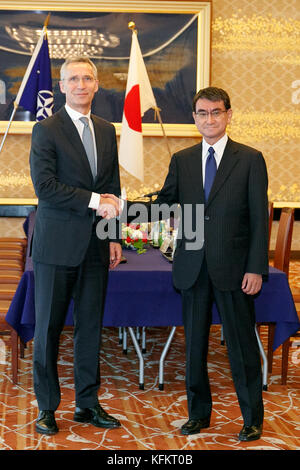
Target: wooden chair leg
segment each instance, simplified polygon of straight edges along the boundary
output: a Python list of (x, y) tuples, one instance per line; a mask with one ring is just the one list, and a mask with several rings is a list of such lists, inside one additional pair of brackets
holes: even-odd
[(13, 329), (11, 331), (11, 352), (12, 372), (12, 379), (14, 384), (18, 384), (18, 336), (17, 332)]
[(23, 360), (25, 356), (26, 343), (24, 343), (20, 338), (20, 356)]
[(288, 366), (289, 354), (290, 342), (290, 338), (288, 338), (282, 345), (282, 366), (281, 379), (281, 383), (282, 385), (286, 385), (287, 380)]

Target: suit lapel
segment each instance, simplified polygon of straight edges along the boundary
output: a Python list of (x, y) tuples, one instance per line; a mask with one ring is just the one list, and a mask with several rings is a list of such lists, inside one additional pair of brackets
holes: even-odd
[(101, 171), (102, 165), (102, 151), (104, 147), (104, 139), (105, 137), (101, 127), (92, 114), (91, 117), (93, 123), (95, 136), (97, 153), (97, 179), (99, 176)]
[(189, 174), (188, 175), (188, 179), (189, 183), (195, 192), (195, 202), (200, 203), (204, 203), (204, 193), (202, 181), (203, 181), (202, 170), (202, 141), (200, 144), (195, 146), (188, 160), (189, 166), (188, 170)]
[(229, 138), (223, 154), (220, 164), (218, 168), (212, 188), (207, 202), (206, 207), (210, 204), (215, 197), (218, 192), (222, 187), (225, 183), (231, 172), (233, 168), (238, 162), (240, 158), (239, 153), (238, 155), (238, 150), (235, 146), (234, 142)]

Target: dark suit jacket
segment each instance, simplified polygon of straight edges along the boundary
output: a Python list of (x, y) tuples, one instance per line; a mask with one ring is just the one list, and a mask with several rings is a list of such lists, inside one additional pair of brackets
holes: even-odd
[[(93, 191), (99, 193), (111, 193), (120, 196), (120, 184), (116, 138), (114, 126), (101, 118), (91, 114), (94, 127), (97, 150), (97, 176), (94, 182), (83, 144), (77, 130), (64, 107), (52, 116), (36, 124), (33, 129), (30, 159), (31, 175), (38, 201), (38, 206), (34, 231), (32, 253), (34, 261), (49, 264), (76, 266), (83, 260), (91, 235), (93, 220), (93, 211), (87, 207)], [(99, 248), (103, 254), (103, 262), (108, 264), (109, 260), (108, 240), (103, 241), (99, 240)]]
[[(243, 276), (247, 272), (256, 273), (264, 275), (268, 275), (268, 209), (267, 188), (268, 180), (265, 162), (261, 152), (228, 139), (227, 144), (212, 187), (204, 212), (204, 245), (202, 249), (192, 250), (186, 248), (186, 239), (183, 232), (182, 240), (178, 240), (173, 262), (173, 279), (175, 287), (179, 289), (187, 289), (193, 285), (199, 273), (202, 261), (205, 253), (209, 274), (214, 285), (220, 290), (231, 290), (240, 289)], [(196, 204), (204, 204), (204, 195), (202, 179), (202, 143), (175, 153), (171, 160), (168, 175), (156, 201), (159, 204), (166, 203), (170, 204), (179, 203), (181, 206), (183, 222), (188, 216), (186, 204), (192, 205), (192, 223), (195, 230), (196, 218)]]

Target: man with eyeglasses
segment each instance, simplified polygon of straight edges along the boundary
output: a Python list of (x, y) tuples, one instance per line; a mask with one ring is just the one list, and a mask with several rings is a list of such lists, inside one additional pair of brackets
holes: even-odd
[(66, 104), (54, 115), (36, 124), (33, 129), (30, 162), (32, 180), (39, 202), (37, 210), (34, 230), (32, 252), (35, 280), (35, 311), (36, 315), (33, 368), (34, 376), (34, 387), (39, 409), (35, 428), (38, 433), (49, 435), (59, 432), (54, 414), (61, 400), (57, 368), (57, 363), (60, 334), (63, 328), (71, 297), (74, 302), (74, 355), (75, 407), (74, 420), (81, 423), (90, 423), (101, 428), (116, 428), (120, 426), (120, 421), (106, 413), (98, 402), (98, 391), (100, 383), (99, 357), (103, 311), (108, 277), (108, 269), (116, 267), (121, 259), (121, 245), (118, 240), (99, 239), (96, 234), (96, 226), (101, 217), (111, 218), (118, 215), (118, 206), (111, 197), (102, 198), (101, 193), (120, 195), (120, 185), (117, 146), (115, 130), (113, 125), (91, 113), (91, 104), (98, 87), (97, 68), (87, 57), (68, 58), (61, 68), (60, 91), (66, 95)]
[(181, 290), (183, 303), (183, 317), (186, 341), (186, 382), (189, 420), (180, 428), (183, 435), (195, 434), (210, 426), (212, 403), (207, 364), (209, 333), (212, 317), (212, 304), (216, 303), (223, 326), (233, 379), (244, 422), (238, 437), (240, 441), (252, 441), (260, 438), (262, 432), (263, 416), (262, 384), (260, 356), (255, 330), (254, 296), (261, 290), (263, 276), (268, 274), (268, 207), (267, 190), (268, 180), (265, 162), (261, 152), (231, 140), (225, 131), (233, 116), (229, 96), (224, 90), (214, 87), (209, 87), (198, 92), (193, 99), (193, 115), (196, 126), (203, 138), (201, 143), (179, 152), (172, 157), (168, 176), (156, 202), (179, 202), (182, 208), (186, 204), (204, 204), (204, 243), (202, 249), (192, 250), (185, 247), (186, 239), (179, 240), (173, 263), (173, 278), (176, 287)]
[(263, 424), (263, 410), (261, 364), (255, 329), (254, 295), (260, 291), (263, 277), (268, 275), (268, 203), (267, 192), (268, 180), (265, 162), (261, 152), (232, 140), (228, 136), (226, 130), (231, 121), (232, 113), (230, 99), (226, 91), (215, 87), (209, 87), (198, 92), (193, 99), (193, 115), (196, 126), (203, 138), (201, 143), (173, 156), (165, 186), (168, 187), (168, 179), (178, 178), (176, 185), (179, 190), (180, 203), (204, 204), (204, 244), (202, 250), (191, 252), (180, 246), (175, 257), (174, 276), (176, 286), (182, 290), (184, 324), (186, 339), (186, 379), (189, 419), (181, 428), (182, 435), (194, 434), (210, 425), (212, 402), (207, 367), (209, 332), (212, 316), (212, 303), (216, 303), (223, 327), (233, 379), (244, 423), (238, 437), (242, 441), (252, 441), (260, 438)]
[[(232, 140), (227, 136), (226, 129), (232, 118), (230, 99), (226, 91), (215, 87), (208, 87), (198, 92), (193, 99), (193, 116), (197, 127), (203, 138), (202, 142), (173, 154), (165, 182), (154, 204), (180, 205), (182, 230), (177, 242), (173, 260), (173, 281), (176, 288), (181, 291), (183, 306), (183, 320), (186, 342), (186, 384), (189, 420), (180, 428), (183, 435), (195, 434), (210, 426), (212, 402), (208, 373), (207, 359), (213, 302), (216, 303), (222, 322), (234, 382), (244, 423), (238, 437), (242, 442), (260, 439), (263, 422), (262, 377), (259, 349), (255, 331), (254, 295), (261, 290), (263, 276), (268, 276), (268, 205), (267, 192), (268, 180), (265, 162), (261, 152)], [(201, 220), (197, 215), (199, 206), (204, 207), (204, 216)], [(186, 231), (186, 226), (193, 227), (194, 240), (190, 237), (191, 231)], [(195, 239), (204, 232), (204, 242), (200, 243)], [(199, 228), (204, 223), (204, 231)]]

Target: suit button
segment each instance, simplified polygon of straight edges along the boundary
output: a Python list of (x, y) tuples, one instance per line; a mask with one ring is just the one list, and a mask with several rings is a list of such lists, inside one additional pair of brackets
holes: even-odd
[(206, 215), (205, 214), (204, 218), (207, 222), (208, 221), (210, 220), (210, 216)]

